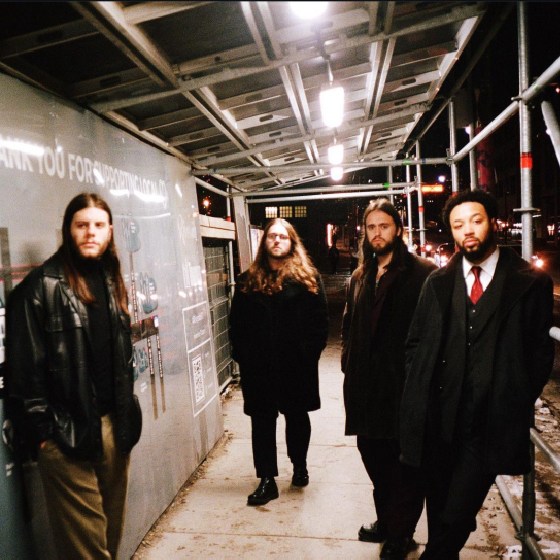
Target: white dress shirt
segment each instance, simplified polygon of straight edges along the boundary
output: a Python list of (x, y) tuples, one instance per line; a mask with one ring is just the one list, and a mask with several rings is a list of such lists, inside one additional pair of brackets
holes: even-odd
[(481, 269), (479, 276), (484, 292), (493, 278), (495, 273), (499, 257), (499, 247), (496, 247), (495, 251), (484, 261), (477, 265), (470, 262), (464, 257), (462, 262), (464, 275), (467, 288), (467, 293), (470, 294), (475, 280), (475, 277), (471, 267), (480, 265)]

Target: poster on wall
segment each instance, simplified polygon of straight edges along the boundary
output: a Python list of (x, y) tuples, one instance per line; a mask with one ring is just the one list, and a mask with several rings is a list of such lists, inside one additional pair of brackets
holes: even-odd
[[(143, 434), (132, 455), (128, 510), (138, 514), (128, 517), (121, 552), (122, 557), (130, 557), (143, 536), (224, 432), (216, 377), (203, 252), (199, 226), (195, 183), (186, 165), (103, 121), (93, 114), (6, 76), (0, 76), (0, 199), (10, 204), (0, 204), (0, 297), (4, 304), (8, 294), (28, 273), (54, 253), (60, 244), (62, 217), (68, 202), (82, 191), (96, 192), (107, 201), (113, 213), (113, 232), (128, 292), (134, 352), (135, 389), (143, 411)], [(10, 463), (7, 445), (0, 442), (0, 467), (5, 470)], [(0, 503), (12, 503), (5, 479), (0, 480)], [(9, 526), (0, 519), (0, 539), (2, 546), (13, 537), (3, 529)], [(8, 511), (11, 520), (17, 518), (17, 511)], [(190, 329), (202, 332), (196, 338)], [(5, 413), (0, 400), (0, 418)]]

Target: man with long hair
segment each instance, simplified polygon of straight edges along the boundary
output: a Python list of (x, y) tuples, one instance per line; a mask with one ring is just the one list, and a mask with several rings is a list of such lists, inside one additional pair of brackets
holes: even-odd
[(20, 442), (38, 463), (55, 544), (59, 558), (116, 558), (124, 523), (130, 453), (140, 436), (142, 420), (138, 402), (133, 392), (132, 347), (126, 290), (113, 237), (112, 213), (106, 202), (98, 194), (82, 193), (71, 200), (65, 211), (62, 228), (62, 244), (55, 254), (28, 275), (9, 296), (7, 311), (7, 342), (8, 388)]
[(285, 416), (287, 452), (293, 465), (292, 485), (302, 487), (308, 484), (307, 456), (311, 433), (309, 412), (320, 408), (318, 365), (321, 352), (325, 348), (328, 332), (328, 313), (326, 297), (319, 274), (312, 264), (294, 227), (284, 219), (273, 219), (265, 228), (255, 261), (238, 279), (230, 314), (230, 332), (234, 359), (239, 362), (245, 414), (251, 416), (253, 460), (260, 483), (248, 499), (248, 505), (261, 505), (279, 497), (275, 478), (278, 474), (276, 440), (276, 424), (279, 411)]
[(358, 532), (359, 540), (378, 543), (386, 541), (380, 555), (387, 560), (404, 558), (413, 543), (412, 538), (423, 507), (423, 496), (417, 471), (401, 464), (399, 460), (400, 452), (398, 441), (399, 407), (405, 380), (405, 342), (423, 282), (435, 267), (433, 263), (409, 253), (402, 239), (403, 229), (401, 218), (396, 208), (386, 198), (380, 198), (368, 204), (363, 217), (362, 262), (352, 275), (348, 285), (342, 328), (342, 370), (344, 374), (344, 398), (346, 413), (346, 435), (355, 435), (364, 465), (374, 487), (373, 494), (377, 518), (376, 523), (363, 525)]
[(511, 248), (497, 246), (497, 201), (489, 192), (468, 190), (449, 198), (443, 212), (444, 222), (449, 229), (459, 250), (444, 267), (432, 274), (424, 285), (411, 326), (406, 346), (407, 380), (402, 400), (400, 441), (403, 462), (422, 469), (426, 478), (426, 504), (428, 520), (428, 542), (422, 557), (427, 560), (447, 560), (459, 558), (459, 553), (476, 525), (476, 517), (497, 474), (520, 475), (530, 471), (530, 428), (535, 403), (551, 374), (554, 358), (554, 342), (548, 334), (553, 322), (553, 281), (547, 274), (519, 257)]

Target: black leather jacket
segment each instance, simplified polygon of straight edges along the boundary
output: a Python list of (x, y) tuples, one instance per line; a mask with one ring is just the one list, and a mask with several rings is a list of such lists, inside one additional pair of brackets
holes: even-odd
[[(77, 299), (66, 280), (61, 257), (58, 252), (32, 272), (15, 288), (7, 302), (7, 337), (8, 390), (17, 430), (31, 451), (42, 441), (53, 439), (65, 453), (76, 458), (91, 459), (99, 456), (102, 451), (100, 415), (97, 410), (94, 386), (88, 370), (91, 332), (89, 330), (87, 308)], [(115, 389), (116, 446), (124, 453), (129, 453), (140, 437), (142, 418), (137, 398), (133, 394), (132, 346), (129, 316), (118, 309), (111, 288), (111, 281), (107, 277), (113, 346), (113, 362)]]

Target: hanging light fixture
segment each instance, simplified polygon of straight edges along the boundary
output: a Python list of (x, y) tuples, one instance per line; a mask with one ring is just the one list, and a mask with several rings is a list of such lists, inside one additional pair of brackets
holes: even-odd
[(342, 124), (344, 108), (344, 89), (340, 86), (335, 86), (332, 84), (327, 88), (323, 88), (320, 93), (320, 105), (323, 123), (330, 128), (336, 128)]
[(341, 144), (336, 144), (336, 138), (333, 145), (329, 146), (328, 151), (328, 160), (330, 164), (334, 165), (338, 165), (342, 163), (344, 155), (344, 146)]
[(311, 19), (316, 18), (323, 14), (327, 9), (328, 2), (324, 1), (317, 2), (299, 1), (290, 2), (291, 10), (302, 19)]
[(331, 168), (331, 177), (334, 181), (338, 181), (342, 179), (343, 173), (343, 168), (341, 167), (336, 166)]
[(327, 67), (327, 72), (329, 83), (328, 87), (322, 87), (319, 95), (319, 99), (323, 123), (330, 128), (336, 128), (342, 123), (344, 110), (344, 90), (342, 86), (335, 84), (329, 56), (325, 52), (323, 45), (322, 50)]

